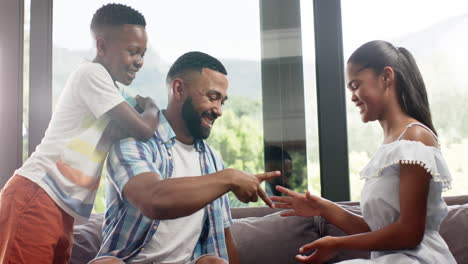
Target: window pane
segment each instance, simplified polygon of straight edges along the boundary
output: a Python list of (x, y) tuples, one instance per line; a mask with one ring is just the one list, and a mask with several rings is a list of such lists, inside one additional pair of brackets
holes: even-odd
[[(314, 152), (318, 152), (316, 133), (316, 117), (313, 113), (316, 108), (314, 76), (314, 61), (312, 1), (293, 1), (269, 0), (261, 1), (262, 69), (264, 123), (266, 171), (273, 169), (271, 153), (283, 151), (282, 158), (276, 157), (276, 160), (282, 160), (282, 170), (284, 175), (269, 187), (279, 184), (301, 192), (314, 189), (316, 193), (320, 191), (319, 180), (318, 157)], [(292, 164), (291, 168), (288, 163)]]
[[(468, 88), (464, 79), (468, 65), (468, 53), (465, 52), (468, 42), (466, 31), (468, 24), (468, 2), (462, 0), (438, 1), (427, 1), (417, 0), (413, 1), (395, 0), (390, 4), (382, 5), (383, 1), (361, 0), (342, 0), (344, 54), (345, 62), (354, 50), (366, 42), (378, 39), (387, 40), (395, 45), (407, 48), (415, 57), (425, 82), (433, 117), (433, 121), (441, 141), (443, 153), (448, 163), (453, 179), (452, 189), (443, 195), (456, 195), (465, 194), (468, 187), (468, 170), (464, 164), (468, 147), (468, 109), (465, 105), (468, 98)], [(382, 142), (382, 132), (379, 124), (375, 122), (371, 124), (362, 124), (357, 110), (351, 102), (347, 93), (350, 178), (352, 199), (356, 200), (360, 198), (362, 183), (359, 179), (359, 173)], [(424, 11), (420, 12), (423, 5)]]
[(305, 114), (306, 118), (306, 131), (307, 153), (307, 190), (314, 194), (319, 195), (321, 191), (320, 178), (319, 144), (318, 129), (317, 98), (315, 68), (315, 51), (313, 5), (313, 1), (305, 0), (301, 0), (301, 16), (302, 42), (304, 77)]

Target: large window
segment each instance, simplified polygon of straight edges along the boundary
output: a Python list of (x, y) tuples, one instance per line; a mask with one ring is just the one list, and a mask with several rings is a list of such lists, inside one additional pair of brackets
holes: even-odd
[[(128, 94), (151, 96), (162, 109), (168, 104), (165, 77), (170, 65), (183, 53), (195, 50), (205, 52), (218, 58), (224, 63), (228, 71), (229, 85), (229, 98), (223, 110), (223, 116), (216, 123), (208, 141), (222, 156), (226, 166), (254, 173), (264, 172), (264, 145), (273, 145), (283, 148), (292, 156), (293, 172), (288, 181), (291, 188), (301, 191), (307, 190), (307, 162), (314, 165), (314, 184), (309, 184), (309, 188), (319, 188), (317, 144), (311, 144), (306, 148), (304, 101), (304, 84), (313, 88), (313, 77), (309, 74), (303, 74), (302, 44), (308, 45), (305, 69), (313, 66), (313, 48), (310, 44), (312, 34), (311, 1), (294, 1), (294, 6), (282, 1), (254, 1), (250, 0), (232, 1), (193, 1), (187, 0), (169, 1), (124, 0), (119, 3), (127, 4), (140, 11), (146, 18), (149, 41), (144, 66), (131, 86), (124, 88)], [(92, 60), (95, 54), (89, 27), (92, 16), (97, 9), (110, 1), (105, 0), (78, 2), (56, 0), (53, 7), (53, 104), (55, 104), (69, 74), (84, 60)], [(307, 17), (308, 40), (301, 40), (301, 16), (300, 5), (304, 3), (308, 6)], [(104, 181), (102, 179), (95, 210), (100, 211), (104, 209)], [(313, 109), (315, 91), (311, 89), (306, 91), (307, 110)], [(308, 122), (307, 136), (313, 138), (316, 127), (313, 116)], [(247, 206), (238, 201), (231, 195), (232, 206)], [(287, 129), (281, 125), (295, 126), (295, 129)]]
[[(354, 50), (366, 42), (377, 39), (387, 40), (397, 46), (402, 46), (408, 49), (414, 55), (423, 76), (428, 93), (434, 124), (440, 137), (443, 153), (448, 163), (453, 179), (452, 189), (443, 195), (456, 195), (465, 194), (468, 187), (468, 169), (466, 165), (466, 151), (468, 147), (468, 109), (466, 105), (468, 98), (468, 87), (464, 78), (468, 64), (468, 54), (466, 50), (468, 43), (468, 36), (466, 32), (468, 25), (468, 2), (461, 0), (439, 1), (412, 1), (396, 0), (389, 2), (366, 0), (342, 0), (342, 10), (344, 53), (345, 62)], [(347, 97), (350, 181), (351, 185), (351, 200), (359, 200), (362, 183), (359, 179), (359, 173), (382, 142), (382, 132), (378, 123), (368, 124), (363, 124), (355, 107), (350, 102), (349, 93)]]
[[(153, 97), (160, 107), (166, 107), (167, 95), (164, 80), (168, 68), (179, 55), (191, 50), (204, 51), (218, 58), (227, 66), (230, 81), (229, 100), (224, 108), (224, 116), (217, 121), (209, 143), (221, 153), (227, 166), (255, 173), (266, 171), (264, 158), (265, 146), (279, 147), (288, 152), (293, 164), (288, 186), (300, 192), (308, 190), (335, 201), (348, 199), (348, 167), (352, 200), (358, 200), (363, 182), (359, 178), (359, 172), (381, 144), (382, 132), (378, 123), (364, 125), (343, 86), (343, 63), (356, 48), (369, 40), (382, 39), (407, 48), (414, 54), (426, 83), (434, 121), (442, 143), (442, 150), (449, 164), (454, 180), (453, 189), (444, 195), (465, 194), (468, 184), (464, 176), (468, 172), (463, 163), (468, 143), (468, 111), (465, 105), (468, 91), (462, 79), (468, 66), (468, 53), (464, 52), (468, 42), (465, 32), (468, 27), (468, 5), (465, 0), (434, 1), (406, 1), (342, 0), (340, 9), (340, 0), (319, 1), (303, 0), (211, 0), (195, 2), (190, 0), (161, 1), (123, 0), (119, 2), (133, 6), (144, 14), (148, 22), (149, 47), (144, 66), (131, 86), (124, 89), (129, 93)], [(60, 0), (33, 1), (25, 0), (24, 57), (23, 79), (19, 78), (13, 84), (24, 85), (24, 155), (35, 146), (40, 140), (50, 114), (43, 109), (55, 104), (69, 74), (84, 60), (92, 60), (95, 52), (89, 29), (90, 21), (95, 10), (111, 1), (103, 0), (81, 2)], [(52, 86), (48, 83), (50, 36), (50, 26), (53, 25)], [(97, 212), (104, 209), (103, 180), (96, 205)], [(19, 111), (10, 106), (5, 116), (9, 117)], [(33, 44), (31, 51), (33, 62), (29, 62), (29, 38)], [(13, 141), (17, 126), (5, 142)], [(45, 19), (52, 10), (53, 22)], [(232, 198), (235, 206), (246, 206)], [(12, 173), (12, 169), (7, 167), (5, 175)], [(29, 25), (30, 8), (33, 24)], [(34, 80), (29, 91), (29, 78)], [(347, 104), (343, 104), (345, 92)], [(35, 100), (29, 101), (30, 93)]]

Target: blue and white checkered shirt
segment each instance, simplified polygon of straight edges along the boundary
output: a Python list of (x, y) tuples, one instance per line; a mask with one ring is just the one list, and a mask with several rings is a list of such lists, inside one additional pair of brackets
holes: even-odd
[[(157, 235), (159, 220), (152, 220), (144, 216), (141, 211), (129, 203), (123, 195), (124, 186), (134, 176), (147, 172), (155, 172), (165, 179), (172, 177), (174, 163), (172, 159), (172, 147), (175, 142), (175, 133), (162, 113), (158, 126), (152, 138), (146, 143), (130, 138), (124, 139), (112, 146), (107, 162), (106, 208), (105, 219), (103, 227), (103, 241), (98, 256), (113, 256), (127, 262), (140, 253), (151, 240), (153, 236)], [(229, 227), (232, 223), (228, 198), (226, 193), (206, 206), (207, 218), (202, 229), (202, 233), (194, 251), (192, 258), (196, 258), (204, 254), (210, 254), (215, 255), (228, 261), (228, 255), (225, 240), (224, 229)], [(217, 153), (202, 140), (195, 141), (195, 148), (199, 153), (202, 174), (209, 174), (224, 169), (223, 162)]]

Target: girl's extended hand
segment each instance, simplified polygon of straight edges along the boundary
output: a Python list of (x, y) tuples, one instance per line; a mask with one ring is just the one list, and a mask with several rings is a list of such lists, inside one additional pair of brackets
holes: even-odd
[(304, 246), (299, 249), (300, 253), (304, 253), (311, 250), (315, 249), (316, 251), (309, 256), (301, 255), (296, 255), (296, 259), (304, 263), (311, 264), (320, 264), (325, 262), (329, 260), (334, 257), (337, 253), (336, 243), (335, 237), (326, 236)]
[(281, 208), (290, 209), (292, 210), (285, 211), (280, 214), (282, 216), (316, 216), (320, 215), (324, 207), (324, 200), (319, 197), (311, 195), (310, 192), (306, 192), (306, 194), (301, 194), (281, 186), (276, 186), (276, 189), (285, 195), (284, 197), (275, 196), (271, 197), (271, 201), (278, 202), (273, 205), (277, 208)]

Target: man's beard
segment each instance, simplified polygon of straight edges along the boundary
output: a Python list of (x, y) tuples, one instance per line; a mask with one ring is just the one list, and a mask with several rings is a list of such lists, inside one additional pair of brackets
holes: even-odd
[(192, 98), (188, 96), (182, 107), (182, 117), (185, 122), (185, 124), (191, 135), (195, 139), (205, 139), (209, 137), (212, 128), (206, 128), (201, 125), (203, 115), (212, 115), (215, 119), (217, 116), (209, 112), (205, 112), (200, 116), (194, 108), (192, 102)]

